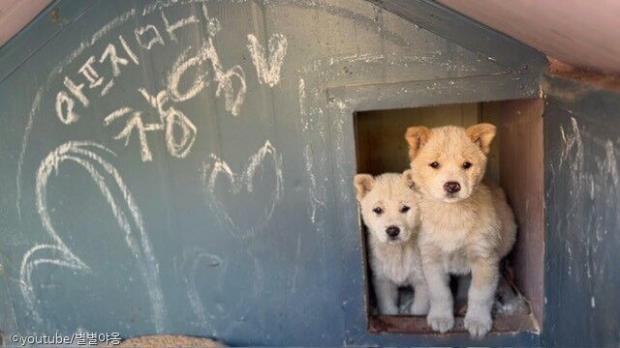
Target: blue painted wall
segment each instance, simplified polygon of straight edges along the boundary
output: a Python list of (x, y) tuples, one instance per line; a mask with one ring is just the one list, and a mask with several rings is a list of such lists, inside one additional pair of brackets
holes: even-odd
[(620, 148), (620, 134), (618, 130), (620, 103), (620, 95), (617, 90), (604, 90), (582, 83), (551, 76), (546, 79), (545, 132), (545, 154), (547, 226), (545, 282), (545, 341), (548, 346), (581, 347), (617, 347), (620, 343), (620, 300), (617, 295), (620, 289), (620, 259), (617, 254), (620, 243), (620, 163), (617, 158)]

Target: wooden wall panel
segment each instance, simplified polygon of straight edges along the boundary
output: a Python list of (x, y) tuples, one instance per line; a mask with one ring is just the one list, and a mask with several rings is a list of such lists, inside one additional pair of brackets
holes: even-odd
[(477, 123), (479, 119), (480, 107), (478, 103), (470, 103), (468, 104), (456, 104), (407, 109), (380, 110), (357, 113), (356, 119), (358, 164), (358, 172), (367, 172), (373, 174), (379, 174), (385, 172), (401, 172), (409, 167), (408, 150), (404, 135), (408, 127), (415, 126), (437, 127), (447, 125), (467, 126)]
[(512, 253), (512, 260), (517, 282), (521, 290), (530, 301), (536, 317), (540, 323), (543, 314), (544, 248), (545, 239), (544, 212), (543, 132), (543, 100), (529, 100), (509, 101), (502, 104), (501, 112), (500, 127), (501, 136), (500, 141), (500, 182), (506, 193), (516, 216), (519, 230), (516, 246)]

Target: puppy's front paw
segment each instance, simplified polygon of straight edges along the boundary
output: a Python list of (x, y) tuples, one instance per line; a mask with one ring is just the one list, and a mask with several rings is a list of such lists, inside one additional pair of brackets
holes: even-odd
[(473, 314), (469, 310), (465, 317), (464, 322), (464, 326), (469, 332), (472, 337), (477, 338), (482, 338), (491, 330), (492, 326), (492, 319), (490, 313), (484, 313), (480, 312)]
[(444, 333), (448, 331), (453, 328), (454, 324), (454, 316), (450, 313), (435, 313), (431, 312), (427, 317), (427, 323), (431, 326), (434, 331), (439, 331), (440, 333)]

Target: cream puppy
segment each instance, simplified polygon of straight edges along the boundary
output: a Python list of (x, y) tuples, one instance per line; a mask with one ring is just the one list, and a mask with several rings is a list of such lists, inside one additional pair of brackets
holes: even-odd
[(410, 309), (410, 314), (421, 315), (428, 313), (429, 307), (428, 291), (423, 274), (421, 260), (417, 243), (419, 223), (419, 214), (417, 205), (418, 195), (413, 189), (413, 183), (410, 177), (399, 174), (388, 173), (375, 177), (364, 174), (355, 175), (354, 184), (357, 191), (357, 198), (360, 204), (362, 217), (368, 229), (369, 259), (373, 277), (373, 284), (378, 304), (380, 314), (394, 315), (398, 313), (398, 287), (411, 285), (414, 290), (414, 299)]
[(499, 276), (499, 262), (511, 249), (515, 241), (516, 227), (513, 214), (501, 189), (493, 189), (482, 183), (491, 143), (496, 131), (495, 126), (482, 123), (466, 129), (452, 126), (429, 129), (424, 127), (412, 127), (407, 130), (405, 137), (408, 143), (412, 170), (409, 174), (421, 192), (420, 209), (422, 222), (419, 245), (423, 262), (424, 274), (429, 287), (431, 306), (427, 320), (432, 329), (444, 333), (454, 326), (453, 300), (449, 285), (449, 274), (463, 275), (471, 272), (472, 280), (468, 292), (468, 308), (464, 321), (465, 327), (473, 337), (483, 337), (492, 327), (491, 311)]

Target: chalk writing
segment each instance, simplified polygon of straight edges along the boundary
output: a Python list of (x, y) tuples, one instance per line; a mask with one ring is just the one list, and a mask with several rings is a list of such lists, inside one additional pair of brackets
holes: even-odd
[[(109, 113), (104, 119), (104, 125), (108, 126), (120, 118), (126, 119), (125, 127), (113, 138), (124, 141), (126, 147), (130, 140), (131, 134), (136, 134), (140, 145), (141, 159), (146, 162), (153, 160), (146, 133), (162, 131), (165, 135), (168, 152), (175, 157), (183, 158), (188, 155), (196, 138), (197, 130), (193, 122), (178, 107), (170, 106), (164, 110), (162, 105), (167, 102), (185, 102), (197, 96), (213, 81), (215, 85), (215, 96), (224, 98), (224, 108), (234, 116), (239, 116), (247, 90), (245, 71), (239, 64), (225, 69), (213, 40), (215, 36), (221, 29), (220, 21), (216, 18), (210, 17), (207, 6), (202, 4), (202, 18), (207, 28), (208, 36), (197, 50), (193, 51), (191, 46), (185, 49), (178, 57), (167, 75), (165, 89), (156, 93), (154, 99), (144, 96), (152, 107), (157, 109), (160, 117), (159, 122), (148, 122), (143, 119), (144, 112), (127, 106), (123, 106)], [(67, 125), (77, 122), (80, 118), (78, 107), (86, 108), (90, 106), (93, 96), (91, 91), (97, 89), (101, 97), (108, 94), (121, 76), (124, 68), (132, 64), (136, 66), (141, 65), (137, 53), (123, 36), (119, 35), (116, 42), (107, 44), (100, 56), (89, 56), (78, 70), (80, 80), (69, 76), (64, 77), (64, 89), (57, 92), (56, 101), (56, 114), (60, 121)], [(259, 82), (272, 87), (279, 83), (281, 69), (287, 50), (287, 38), (282, 34), (276, 33), (269, 40), (267, 52), (252, 33), (248, 35), (248, 48), (257, 72)], [(151, 50), (158, 44), (165, 47), (166, 41), (156, 24), (151, 23), (134, 29), (135, 38), (137, 46), (146, 50)], [(202, 23), (200, 19), (193, 15), (178, 19), (172, 20), (162, 10), (161, 19), (169, 41), (178, 42), (178, 32), (184, 28)], [(189, 87), (181, 87), (184, 78), (190, 81)], [(104, 64), (108, 66), (109, 74), (104, 74), (101, 68)], [(148, 94), (145, 88), (138, 88), (141, 94)]]
[[(216, 96), (219, 97), (223, 95), (225, 102), (225, 109), (234, 116), (238, 116), (242, 105), (244, 101), (247, 88), (246, 83), (244, 70), (240, 65), (236, 65), (227, 70), (224, 69), (220, 61), (219, 55), (213, 43), (213, 37), (209, 37), (199, 50), (195, 56), (187, 57), (187, 52), (184, 52), (175, 63), (168, 77), (168, 88), (170, 95), (174, 101), (185, 101), (195, 96), (199, 93), (207, 86), (204, 73), (195, 75), (195, 79), (187, 92), (183, 93), (179, 93), (178, 86), (183, 76), (190, 68), (198, 66), (208, 61), (213, 72), (213, 80), (217, 84), (216, 91)], [(235, 88), (235, 81), (238, 87)]]
[[(240, 64), (225, 69), (213, 40), (222, 29), (219, 19), (210, 16), (206, 4), (201, 5), (202, 18), (192, 14), (184, 17), (172, 19), (162, 10), (160, 14), (163, 31), (159, 29), (157, 23), (150, 23), (134, 28), (135, 46), (145, 50), (152, 50), (157, 45), (166, 46), (167, 42), (179, 42), (178, 35), (180, 31), (196, 25), (205, 24), (208, 36), (192, 55), (192, 46), (186, 48), (178, 57), (167, 75), (165, 91), (157, 93), (163, 93), (158, 102), (172, 101), (178, 103), (187, 101), (197, 96), (213, 81), (215, 85), (215, 96), (224, 98), (224, 108), (234, 116), (240, 114), (247, 90), (245, 71)], [(78, 108), (88, 109), (94, 96), (92, 91), (97, 91), (100, 96), (106, 96), (115, 86), (123, 71), (131, 64), (139, 67), (140, 61), (137, 52), (122, 35), (118, 35), (116, 42), (108, 43), (101, 54), (88, 56), (77, 71), (79, 79), (68, 74), (64, 78), (64, 88), (56, 93), (56, 115), (62, 123), (69, 125), (79, 121), (81, 112)], [(153, 157), (146, 135), (147, 132), (164, 131), (168, 152), (175, 157), (183, 158), (188, 155), (196, 138), (197, 130), (194, 124), (179, 108), (172, 106), (163, 111), (159, 105), (160, 123), (149, 123), (143, 119), (144, 113), (133, 108), (124, 106), (110, 112), (104, 120), (104, 125), (108, 126), (120, 118), (126, 118), (126, 125), (113, 139), (124, 141), (127, 147), (132, 133), (136, 133), (141, 148), (141, 159), (145, 162), (152, 161)], [(286, 36), (276, 32), (269, 38), (267, 48), (263, 47), (254, 34), (247, 34), (247, 46), (257, 73), (259, 83), (273, 87), (279, 83), (281, 70), (287, 51), (288, 42)], [(191, 82), (189, 87), (181, 88), (185, 76)], [(136, 14), (134, 10), (127, 14), (127, 18)], [(175, 136), (176, 131), (180, 131), (181, 135)], [(161, 33), (168, 34), (166, 39)], [(152, 107), (158, 107), (152, 102)]]
[(152, 161), (152, 154), (148, 144), (146, 132), (163, 131), (165, 135), (165, 139), (168, 151), (173, 157), (184, 158), (189, 153), (196, 138), (197, 131), (196, 127), (190, 119), (182, 112), (173, 106), (166, 108), (164, 106), (168, 101), (167, 91), (160, 91), (154, 96), (150, 95), (144, 88), (139, 88), (138, 91), (159, 114), (159, 122), (151, 123), (145, 123), (142, 118), (144, 112), (135, 110), (130, 107), (122, 107), (114, 111), (104, 118), (104, 123), (107, 127), (113, 122), (128, 115), (124, 128), (115, 137), (115, 139), (124, 139), (127, 147), (131, 135), (133, 131), (137, 132), (141, 150), (141, 157), (144, 162)]
[[(43, 96), (48, 91), (58, 77), (65, 74), (66, 69), (88, 50), (97, 44), (113, 30), (135, 18), (138, 13), (135, 9), (130, 9), (111, 20), (91, 35), (89, 39), (83, 41), (60, 62), (47, 76), (44, 83), (37, 89), (28, 117), (22, 138), (15, 179), (16, 189), (16, 207), (18, 219), (22, 218), (21, 210), (23, 169), (26, 155), (34, 123), (38, 117)], [(141, 48), (149, 50), (156, 44), (160, 44), (157, 47), (166, 45), (164, 39), (155, 25), (147, 24), (134, 29), (134, 34), (137, 45)], [(66, 91), (59, 91), (60, 96), (56, 95), (57, 99), (56, 112), (61, 122), (68, 124), (76, 122), (79, 118), (75, 102)], [(145, 16), (155, 11), (160, 11), (167, 8), (197, 2), (202, 3), (206, 0), (196, 0), (178, 1), (171, 1), (155, 2), (144, 7), (140, 15)], [(207, 28), (211, 32), (213, 28), (219, 26), (219, 20), (211, 18), (207, 18)], [(124, 38), (120, 41), (131, 59), (137, 61), (137, 54), (133, 58), (130, 53), (129, 44)], [(84, 76), (85, 81), (91, 84), (91, 76)], [(106, 94), (113, 86), (108, 81)], [(206, 6), (202, 8), (206, 17)], [(84, 62), (91, 60), (89, 56)], [(102, 85), (96, 84), (94, 88)], [(88, 73), (93, 73), (89, 68)], [(79, 74), (85, 74), (85, 70)]]
[(195, 79), (192, 84), (187, 90), (183, 92), (179, 90), (179, 85), (182, 77), (191, 68), (200, 66), (203, 61), (200, 56), (187, 57), (188, 51), (192, 48), (190, 47), (179, 56), (175, 62), (167, 78), (167, 83), (168, 93), (174, 101), (181, 102), (188, 100), (194, 97), (206, 87), (208, 83), (206, 73), (196, 72), (193, 75)]
[(252, 33), (247, 36), (249, 42), (247, 46), (252, 58), (253, 63), (257, 71), (258, 79), (261, 84), (267, 84), (271, 87), (277, 85), (280, 79), (280, 73), (287, 51), (288, 44), (287, 39), (283, 34), (275, 33), (270, 37), (268, 44), (268, 59), (266, 56), (265, 48), (259, 43), (257, 38)]
[(170, 22), (162, 10), (161, 15), (162, 19), (165, 26), (166, 31), (169, 35), (172, 41), (178, 41), (177, 37), (175, 33), (179, 29), (194, 23), (199, 23), (198, 19), (195, 16), (191, 15), (185, 18), (179, 20), (174, 23), (170, 23)]
[(207, 6), (203, 4), (202, 9), (203, 15), (207, 22), (207, 28), (209, 36), (213, 37), (222, 29), (220, 21), (217, 18), (209, 16)]
[[(119, 35), (118, 40), (125, 56), (119, 55), (115, 44), (109, 43), (106, 47), (98, 60), (93, 56), (88, 57), (84, 63), (78, 70), (79, 74), (85, 79), (85, 83), (77, 83), (69, 77), (65, 75), (64, 82), (65, 90), (59, 91), (56, 96), (56, 110), (57, 116), (63, 123), (68, 124), (76, 122), (80, 117), (75, 110), (75, 100), (79, 101), (82, 106), (86, 109), (90, 104), (90, 97), (86, 95), (85, 86), (89, 91), (103, 86), (100, 90), (100, 96), (105, 96), (115, 84), (114, 78), (120, 77), (121, 71), (121, 66), (126, 66), (131, 62), (136, 65), (139, 65), (138, 57), (135, 53), (129, 46), (123, 36)], [(112, 71), (112, 75), (106, 78), (102, 77), (94, 65), (108, 63)]]
[(137, 28), (133, 31), (137, 42), (139, 46), (147, 50), (151, 50), (151, 49), (155, 44), (165, 45), (165, 43), (158, 29), (152, 24), (145, 25), (147, 26)]

